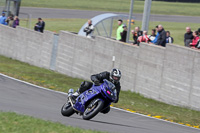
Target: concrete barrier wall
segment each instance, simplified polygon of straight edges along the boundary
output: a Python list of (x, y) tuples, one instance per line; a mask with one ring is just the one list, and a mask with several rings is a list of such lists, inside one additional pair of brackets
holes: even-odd
[(86, 79), (88, 79), (89, 76), (92, 70), (92, 66), (94, 55), (93, 57), (94, 52), (93, 49), (95, 46), (95, 41), (91, 39), (87, 39), (87, 38), (72, 34), (67, 32), (61, 31), (59, 36), (57, 56), (56, 65), (56, 71), (66, 74), (70, 76), (75, 77)]
[[(125, 45), (123, 43), (105, 38), (101, 37), (96, 37), (95, 40), (91, 39), (90, 39), (69, 33), (70, 32), (61, 31), (59, 39), (58, 51), (56, 63), (56, 71), (73, 77), (82, 78), (86, 80), (90, 80), (91, 73), (92, 74), (93, 74), (107, 70), (108, 71), (110, 71), (114, 66), (120, 68), (122, 72), (123, 70), (123, 75), (127, 75), (122, 77), (122, 86), (127, 86), (122, 89), (126, 90), (130, 90), (135, 91), (133, 90), (134, 86), (136, 77), (137, 57), (139, 49), (139, 48), (135, 46)], [(114, 65), (112, 61), (114, 55), (115, 60)]]
[(137, 66), (137, 75), (135, 87), (135, 91), (140, 93), (144, 95), (145, 96), (153, 98), (157, 100), (159, 99), (159, 90), (160, 90), (163, 71), (163, 67), (165, 52), (165, 48), (153, 45), (151, 45), (141, 44), (140, 47), (138, 59), (139, 59)]
[(0, 46), (0, 54), (15, 59), (37, 66), (42, 67), (49, 69), (50, 66), (49, 66), (51, 58), (53, 39), (54, 34), (53, 32), (49, 32), (47, 31), (43, 34), (35, 31), (20, 27), (17, 27), (17, 29), (12, 28), (1, 25), (0, 26), (0, 41), (1, 39)]
[(193, 65), (194, 58), (196, 51), (183, 47), (182, 47), (175, 45), (168, 45), (167, 48), (165, 58), (163, 76), (163, 80), (161, 88), (160, 97), (163, 101), (170, 103), (174, 103), (174, 102), (180, 105), (187, 106), (189, 106), (190, 99), (191, 83), (192, 83), (193, 71), (194, 63)]
[(195, 56), (193, 60), (193, 64), (192, 77), (193, 75), (191, 85), (190, 95), (189, 100), (190, 98), (189, 105), (190, 107), (194, 108), (198, 107), (199, 111), (200, 109), (199, 107), (200, 103), (200, 81), (199, 83), (200, 75), (200, 52), (195, 52)]
[[(121, 85), (123, 90), (130, 90), (134, 92), (137, 92), (147, 97), (151, 98), (171, 104), (192, 108), (200, 111), (200, 81), (199, 83), (200, 75), (200, 52), (198, 51), (176, 45), (168, 44), (166, 48), (160, 47), (155, 45), (141, 44), (140, 47), (130, 45), (106, 38), (102, 37), (97, 37), (94, 39), (90, 39), (73, 34), (62, 30), (59, 35), (59, 39), (57, 44), (53, 43), (55, 38), (54, 33), (46, 31), (42, 34), (34, 31), (19, 27), (15, 29), (3, 26), (0, 26), (0, 54), (9, 57), (34, 65), (50, 69), (50, 64), (55, 64), (54, 70), (72, 77), (81, 78), (86, 80), (90, 80), (90, 75), (104, 71), (108, 71), (115, 67), (121, 69), (122, 73)], [(53, 56), (55, 59), (51, 60)], [(113, 63), (113, 56), (115, 60)]]

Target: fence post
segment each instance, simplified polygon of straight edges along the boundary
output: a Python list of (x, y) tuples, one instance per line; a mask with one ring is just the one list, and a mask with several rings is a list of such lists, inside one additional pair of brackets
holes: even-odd
[(50, 68), (51, 70), (55, 70), (56, 65), (56, 61), (58, 46), (58, 41), (59, 35), (58, 34), (54, 34), (54, 38), (53, 43), (52, 51), (50, 64)]

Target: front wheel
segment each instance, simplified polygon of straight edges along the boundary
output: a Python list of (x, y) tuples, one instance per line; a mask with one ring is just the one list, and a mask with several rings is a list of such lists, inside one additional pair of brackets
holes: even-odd
[(104, 105), (103, 101), (99, 99), (95, 99), (90, 102), (90, 103), (87, 107), (84, 113), (83, 114), (83, 119), (85, 120), (89, 120), (93, 118), (95, 116), (100, 112)]
[(110, 112), (110, 106), (108, 106), (108, 107), (102, 110), (101, 113), (106, 114), (109, 112)]
[(75, 112), (72, 107), (70, 103), (68, 102), (64, 104), (61, 109), (61, 113), (63, 116), (67, 116), (68, 117), (74, 114)]

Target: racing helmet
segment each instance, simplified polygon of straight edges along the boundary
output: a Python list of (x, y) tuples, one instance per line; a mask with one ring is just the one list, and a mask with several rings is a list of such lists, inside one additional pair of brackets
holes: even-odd
[(110, 75), (110, 79), (112, 83), (118, 83), (121, 77), (121, 71), (118, 69), (115, 68), (111, 70)]

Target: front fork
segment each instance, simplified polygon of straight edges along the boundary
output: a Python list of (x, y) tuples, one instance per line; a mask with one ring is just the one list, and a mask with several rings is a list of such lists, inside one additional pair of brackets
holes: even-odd
[(80, 111), (78, 111), (78, 110), (74, 108), (74, 104), (76, 103), (73, 103), (72, 98), (73, 97), (74, 89), (70, 89), (68, 92), (68, 99), (72, 107), (76, 112), (80, 113)]

